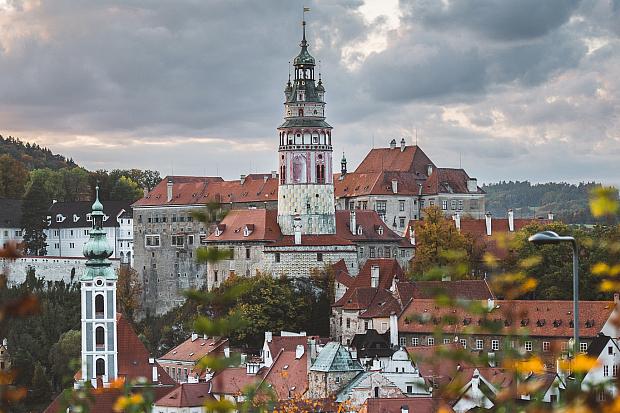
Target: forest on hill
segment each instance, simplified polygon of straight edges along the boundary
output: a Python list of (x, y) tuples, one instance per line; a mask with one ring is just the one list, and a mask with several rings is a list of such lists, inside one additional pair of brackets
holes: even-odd
[(67, 159), (63, 156), (58, 154), (53, 154), (51, 150), (45, 147), (41, 147), (37, 144), (25, 143), (18, 138), (10, 136), (6, 138), (0, 135), (0, 156), (8, 154), (11, 158), (20, 162), (29, 170), (46, 168), (54, 170), (65, 168), (72, 168), (78, 166), (72, 159)]
[(546, 217), (549, 212), (554, 212), (554, 218), (570, 224), (594, 224), (602, 222), (592, 216), (589, 206), (589, 196), (593, 189), (602, 185), (600, 183), (592, 182), (575, 184), (563, 183), (545, 183), (533, 184), (528, 181), (502, 181), (497, 183), (489, 184), (482, 187), (486, 194), (486, 210), (496, 217), (506, 217), (508, 209), (513, 209), (516, 217)]

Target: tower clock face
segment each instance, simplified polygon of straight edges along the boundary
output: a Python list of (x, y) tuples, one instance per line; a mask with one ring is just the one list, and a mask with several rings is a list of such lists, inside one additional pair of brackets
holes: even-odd
[(95, 281), (95, 285), (100, 287), (103, 286), (104, 283), (102, 279), (96, 279)]

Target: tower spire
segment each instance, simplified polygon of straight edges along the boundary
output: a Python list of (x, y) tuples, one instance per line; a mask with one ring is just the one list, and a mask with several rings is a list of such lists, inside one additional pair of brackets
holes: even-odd
[(303, 8), (302, 19), (302, 30), (303, 32), (302, 41), (300, 45), (301, 47), (305, 47), (307, 46), (306, 33), (306, 28), (305, 13), (310, 11), (310, 8), (304, 6)]

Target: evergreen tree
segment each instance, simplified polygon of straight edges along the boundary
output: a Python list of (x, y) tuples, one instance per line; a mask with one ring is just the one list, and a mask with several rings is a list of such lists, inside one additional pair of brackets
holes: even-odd
[(41, 176), (37, 176), (32, 182), (24, 199), (22, 206), (22, 223), (24, 230), (24, 250), (27, 255), (45, 255), (47, 251), (46, 237), (44, 230), (47, 226), (47, 216), (51, 201), (45, 187), (45, 183)]
[(49, 403), (51, 392), (51, 387), (50, 382), (46, 374), (45, 369), (41, 363), (37, 361), (35, 364), (34, 371), (30, 391), (30, 398), (33, 404), (38, 405), (44, 406)]

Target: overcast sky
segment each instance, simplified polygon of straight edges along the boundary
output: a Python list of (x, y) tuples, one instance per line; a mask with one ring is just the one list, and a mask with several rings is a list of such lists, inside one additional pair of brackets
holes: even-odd
[(301, 10), (304, 4), (312, 9), (307, 15), (310, 52), (320, 61), (326, 90), (327, 120), (334, 128), (334, 155), (338, 161), (344, 150), (352, 170), (372, 146), (386, 146), (392, 138), (414, 141), (417, 129), (418, 143), (438, 166), (463, 168), (483, 182), (503, 180), (564, 181), (575, 182), (593, 180), (619, 185), (620, 177), (620, 0), (519, 0), (398, 1), (392, 0), (246, 0), (62, 0), (26, 1), (0, 0), (0, 134), (17, 136), (50, 147), (90, 169), (137, 168), (161, 170), (162, 175), (219, 175), (229, 178), (276, 169), (277, 131), (283, 115), (283, 91), (290, 61), (299, 51)]

